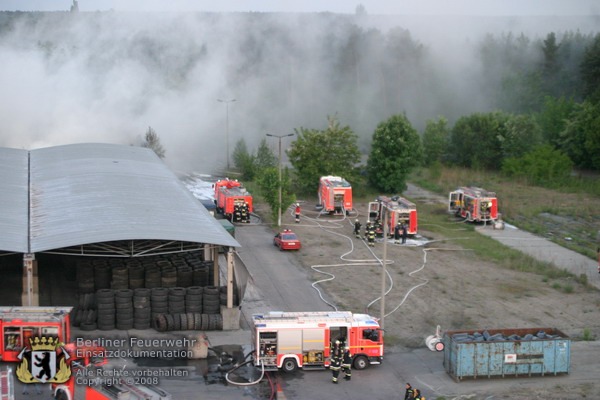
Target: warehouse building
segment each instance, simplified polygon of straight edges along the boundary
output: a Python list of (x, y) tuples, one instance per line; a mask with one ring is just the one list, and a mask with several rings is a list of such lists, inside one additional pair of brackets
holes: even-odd
[(239, 314), (233, 305), (235, 273), (233, 248), (241, 246), (183, 185), (176, 176), (150, 149), (115, 144), (74, 144), (31, 150), (0, 148), (0, 268), (5, 288), (1, 296), (1, 305), (71, 305), (77, 266), (78, 259), (140, 260), (153, 257), (187, 256), (200, 257), (203, 263), (212, 261), (214, 265), (211, 285), (220, 286), (219, 250), (224, 250), (227, 303), (223, 317), (225, 324), (232, 329), (238, 324)]

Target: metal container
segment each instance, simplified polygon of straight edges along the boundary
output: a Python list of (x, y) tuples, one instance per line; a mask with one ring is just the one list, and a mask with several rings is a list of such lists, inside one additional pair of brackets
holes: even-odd
[(570, 340), (567, 335), (554, 328), (530, 328), (526, 329), (493, 329), (482, 331), (446, 331), (443, 338), (444, 347), (444, 366), (447, 373), (457, 381), (467, 378), (486, 378), (512, 376), (517, 377), (568, 374), (570, 369)]

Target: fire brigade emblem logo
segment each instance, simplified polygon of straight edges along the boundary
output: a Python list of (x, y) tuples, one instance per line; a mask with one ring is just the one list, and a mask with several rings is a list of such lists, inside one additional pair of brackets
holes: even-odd
[[(66, 350), (59, 343), (58, 339), (51, 337), (36, 337), (29, 340), (30, 344), (30, 348), (24, 348), (17, 357), (20, 361), (19, 365), (16, 370), (16, 374), (19, 380), (24, 383), (64, 383), (71, 377), (71, 370), (67, 362), (70, 356)], [(57, 352), (60, 348), (60, 354)]]

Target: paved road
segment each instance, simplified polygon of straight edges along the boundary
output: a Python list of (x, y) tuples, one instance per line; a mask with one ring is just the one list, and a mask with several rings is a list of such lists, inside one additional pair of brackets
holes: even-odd
[(504, 230), (496, 230), (489, 226), (477, 228), (478, 232), (487, 236), (491, 237), (507, 246), (529, 255), (538, 260), (547, 262), (552, 264), (559, 268), (564, 269), (578, 276), (583, 274), (587, 275), (589, 283), (600, 290), (600, 275), (597, 268), (597, 261), (560, 246), (546, 239), (522, 230), (514, 226), (506, 224)]

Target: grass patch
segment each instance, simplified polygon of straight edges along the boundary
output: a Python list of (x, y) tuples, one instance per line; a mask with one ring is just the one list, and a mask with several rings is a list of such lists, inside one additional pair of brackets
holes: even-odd
[(520, 228), (547, 238), (562, 246), (594, 259), (596, 258), (596, 252), (600, 222), (597, 211), (600, 206), (600, 181), (597, 177), (573, 176), (563, 187), (549, 188), (528, 185), (525, 180), (509, 179), (494, 172), (445, 167), (440, 171), (438, 167), (432, 170), (420, 169), (411, 174), (410, 181), (426, 189), (445, 196), (451, 191), (461, 186), (478, 186), (496, 192), (498, 196), (499, 208), (504, 220)]

